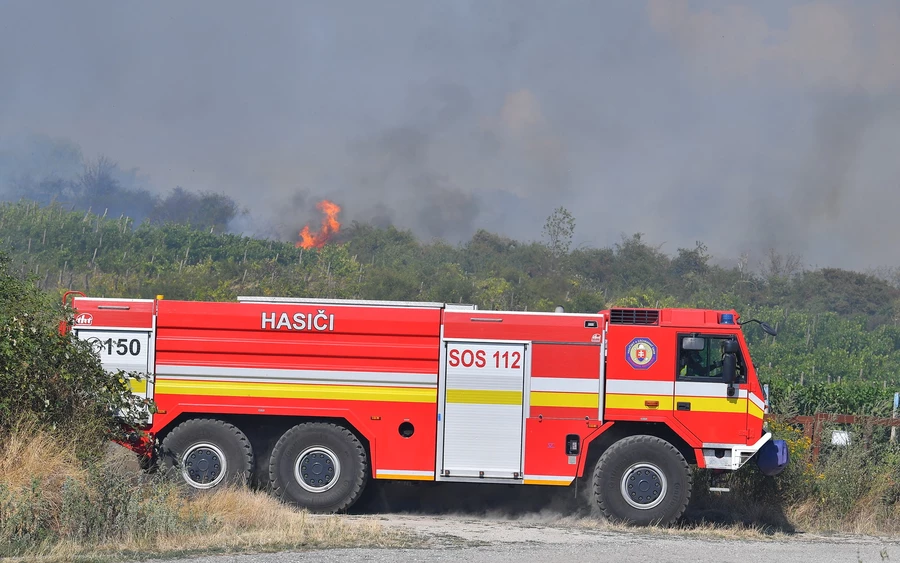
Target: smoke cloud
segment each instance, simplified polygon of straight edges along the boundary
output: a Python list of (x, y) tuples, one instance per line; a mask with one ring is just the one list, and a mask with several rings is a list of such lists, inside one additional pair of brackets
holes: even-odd
[(126, 5), (96, 0), (75, 3), (38, 1), (0, 5), (0, 196), (36, 191), (48, 178), (72, 179), (83, 172), (84, 163), (105, 156), (118, 164), (117, 183), (163, 195), (179, 185), (190, 191), (223, 193), (250, 211), (231, 224), (245, 233), (295, 240), (301, 226), (321, 220), (314, 203), (326, 197), (342, 205), (342, 223), (357, 220), (412, 229), (419, 237), (462, 241), (480, 227), (523, 240), (538, 239), (546, 217), (561, 204), (576, 217), (576, 245), (608, 246), (637, 231), (669, 253), (703, 240), (715, 256), (734, 261), (745, 251), (760, 260), (768, 248), (801, 255), (807, 265), (862, 269), (900, 263), (894, 208), (900, 203), (900, 160), (892, 154), (900, 139), (900, 64), (900, 5), (891, 0), (865, 2), (734, 2), (669, 0), (617, 3), (567, 3), (559, 7), (535, 0), (430, 4), (412, 1), (329, 3), (202, 1)]

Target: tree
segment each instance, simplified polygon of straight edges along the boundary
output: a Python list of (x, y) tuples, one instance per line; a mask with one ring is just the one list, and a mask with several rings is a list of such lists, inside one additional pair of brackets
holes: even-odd
[(488, 310), (496, 310), (505, 308), (505, 302), (508, 294), (511, 289), (511, 284), (502, 278), (490, 277), (476, 282), (476, 288), (477, 290), (476, 299), (481, 302), (481, 308)]
[(682, 277), (689, 274), (705, 275), (709, 270), (708, 262), (710, 257), (707, 252), (707, 248), (701, 241), (696, 241), (696, 245), (694, 249), (679, 248), (677, 257), (673, 259), (671, 265), (673, 274), (678, 277)]
[(575, 225), (575, 220), (571, 213), (563, 207), (560, 206), (551, 213), (548, 217), (542, 232), (547, 242), (547, 246), (555, 257), (567, 254), (571, 245), (573, 237)]
[(621, 242), (615, 245), (615, 259), (612, 278), (607, 285), (612, 285), (617, 291), (627, 291), (633, 288), (649, 287), (654, 288), (664, 288), (667, 284), (671, 263), (670, 259), (657, 247), (653, 247), (644, 242), (642, 233), (636, 233), (629, 238), (623, 236)]
[(236, 202), (227, 196), (210, 192), (196, 193), (177, 186), (166, 198), (159, 200), (153, 209), (151, 216), (152, 221), (163, 223), (168, 222), (186, 224), (201, 230), (212, 230), (216, 232), (222, 232), (226, 229), (229, 222), (237, 216), (239, 208)]
[(136, 219), (142, 219), (151, 212), (156, 198), (145, 189), (130, 189), (123, 186), (120, 182), (119, 178), (121, 174), (117, 164), (104, 156), (100, 156), (95, 162), (85, 162), (84, 171), (78, 179), (74, 188), (77, 196), (75, 202), (81, 209), (91, 209), (100, 214), (108, 213), (112, 218), (124, 214)]

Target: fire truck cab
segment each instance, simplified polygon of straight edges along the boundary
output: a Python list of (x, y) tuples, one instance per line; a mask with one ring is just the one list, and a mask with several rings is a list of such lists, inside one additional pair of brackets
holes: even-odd
[(105, 368), (133, 375), (132, 391), (154, 404), (145, 414), (142, 440), (128, 445), (147, 460), (173, 470), (188, 487), (210, 490), (228, 483), (255, 482), (270, 487), (275, 495), (315, 512), (340, 512), (356, 503), (370, 479), (570, 486), (577, 480), (588, 483), (598, 506), (607, 517), (639, 524), (672, 523), (682, 515), (691, 497), (691, 466), (713, 470), (736, 471), (762, 450), (768, 452), (760, 468), (774, 475), (787, 464), (786, 448), (763, 428), (767, 404), (735, 312), (689, 309), (612, 309), (594, 314), (493, 311), (446, 303), (246, 297), (230, 302), (75, 297), (72, 331), (93, 344)]

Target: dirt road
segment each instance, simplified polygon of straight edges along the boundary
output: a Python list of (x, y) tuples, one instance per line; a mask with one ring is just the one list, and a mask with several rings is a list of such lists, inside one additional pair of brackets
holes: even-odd
[(814, 561), (818, 563), (877, 562), (900, 559), (900, 538), (891, 539), (851, 536), (830, 537), (795, 534), (789, 537), (765, 538), (733, 537), (735, 532), (687, 532), (634, 530), (614, 531), (595, 521), (580, 518), (548, 520), (537, 514), (514, 520), (466, 516), (390, 515), (352, 516), (347, 518), (375, 519), (387, 527), (403, 529), (428, 538), (430, 547), (411, 549), (349, 549), (208, 557), (177, 560), (207, 563), (284, 563), (329, 561), (391, 563), (415, 562), (514, 563), (632, 563), (652, 561), (656, 563), (689, 561), (727, 563)]

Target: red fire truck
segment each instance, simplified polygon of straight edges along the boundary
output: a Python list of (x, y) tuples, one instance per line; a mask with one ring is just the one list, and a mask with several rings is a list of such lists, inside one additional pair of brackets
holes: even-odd
[(315, 512), (339, 512), (355, 504), (370, 479), (570, 486), (577, 478), (590, 484), (595, 502), (607, 517), (639, 524), (672, 523), (682, 515), (691, 497), (691, 465), (715, 471), (736, 471), (755, 456), (766, 474), (777, 474), (787, 462), (786, 449), (764, 429), (765, 398), (735, 312), (691, 309), (613, 309), (593, 314), (493, 311), (447, 303), (243, 297), (234, 302), (203, 302), (157, 299), (90, 298), (79, 294), (73, 298), (75, 334), (92, 342), (106, 369), (145, 375), (131, 380), (133, 392), (155, 404), (146, 414), (145, 439), (130, 446), (153, 463), (170, 468), (192, 488), (209, 490), (229, 482), (264, 482), (279, 497)]

